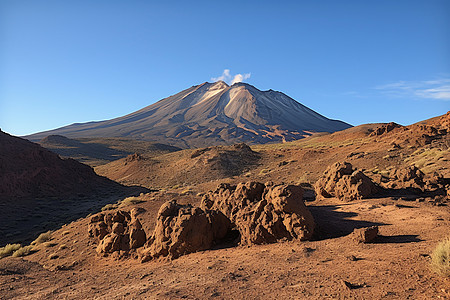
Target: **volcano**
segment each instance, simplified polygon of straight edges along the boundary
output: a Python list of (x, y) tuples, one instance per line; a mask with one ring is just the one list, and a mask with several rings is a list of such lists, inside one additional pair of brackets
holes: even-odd
[(247, 83), (236, 83), (230, 86), (222, 81), (212, 83), (207, 82), (192, 87), (159, 101), (140, 110), (121, 117), (98, 122), (78, 123), (52, 130), (34, 134), (26, 137), (31, 140), (36, 141), (50, 135), (61, 135), (71, 138), (96, 137), (123, 137), (160, 142), (186, 148), (203, 147), (213, 145), (225, 145), (243, 142), (253, 144), (281, 142), (296, 140), (310, 135), (316, 132), (335, 132), (352, 126), (342, 121), (329, 119), (303, 105), (281, 92), (272, 90), (262, 91)]

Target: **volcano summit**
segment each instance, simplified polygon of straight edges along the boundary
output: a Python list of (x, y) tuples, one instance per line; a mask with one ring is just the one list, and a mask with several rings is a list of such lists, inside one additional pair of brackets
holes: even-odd
[(251, 85), (244, 83), (236, 83), (230, 86), (222, 81), (213, 83), (206, 82), (189, 88), (128, 115), (105, 121), (82, 123), (78, 123), (52, 130), (34, 134), (26, 137), (31, 140), (38, 140), (50, 135), (59, 134), (70, 138), (93, 137), (125, 137), (146, 140), (152, 140), (182, 147), (201, 147), (205, 146), (230, 144), (242, 142), (253, 143), (281, 142), (299, 139), (310, 135), (314, 132), (335, 132), (352, 126), (342, 121), (328, 119), (296, 101), (283, 93), (271, 90), (261, 91)]

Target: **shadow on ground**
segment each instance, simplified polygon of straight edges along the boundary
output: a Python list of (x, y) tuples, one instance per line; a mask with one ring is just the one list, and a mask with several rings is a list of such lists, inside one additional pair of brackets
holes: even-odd
[(314, 236), (314, 240), (321, 240), (345, 236), (353, 232), (354, 229), (373, 226), (389, 225), (385, 223), (364, 221), (360, 220), (355, 220), (349, 219), (358, 215), (358, 213), (337, 211), (340, 206), (332, 205), (328, 205), (324, 206), (308, 206), (308, 207), (314, 218), (316, 223), (316, 228)]
[(90, 195), (78, 195), (70, 197), (23, 198), (9, 199), (0, 199), (0, 247), (10, 243), (19, 243), (23, 245), (29, 244), (32, 241), (41, 233), (51, 230), (55, 230), (59, 228), (63, 225), (97, 212), (105, 205), (116, 202), (130, 196), (137, 196), (150, 190), (140, 187), (128, 187), (120, 186), (114, 189), (110, 189)]
[(378, 244), (397, 243), (410, 243), (419, 242), (423, 240), (419, 238), (418, 239), (418, 235), (400, 235), (386, 236), (380, 235), (372, 242)]

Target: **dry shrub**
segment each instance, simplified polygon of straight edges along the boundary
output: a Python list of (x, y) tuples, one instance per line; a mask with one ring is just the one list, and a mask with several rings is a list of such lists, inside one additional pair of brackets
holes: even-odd
[(30, 245), (22, 247), (15, 251), (12, 255), (14, 257), (20, 257), (28, 255), (35, 252), (37, 250), (34, 250), (34, 246)]
[(140, 203), (145, 202), (145, 201), (137, 197), (128, 197), (120, 201), (119, 206), (119, 207), (123, 207), (126, 206)]
[(5, 257), (10, 256), (22, 246), (19, 244), (8, 244), (5, 246), (0, 248), (0, 258), (4, 258)]
[(37, 239), (36, 239), (30, 244), (33, 245), (37, 245), (41, 244), (50, 240), (51, 238), (52, 231), (47, 231), (47, 232), (40, 234)]
[(116, 204), (109, 204), (105, 205), (105, 206), (101, 208), (101, 211), (104, 211), (116, 209), (119, 206)]
[(447, 237), (447, 238), (440, 242), (436, 247), (431, 255), (431, 265), (433, 270), (437, 273), (441, 275), (446, 277), (450, 277), (450, 237)]

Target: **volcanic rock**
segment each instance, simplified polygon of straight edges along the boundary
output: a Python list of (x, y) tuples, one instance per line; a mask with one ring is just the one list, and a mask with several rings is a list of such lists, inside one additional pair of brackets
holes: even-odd
[(398, 124), (394, 122), (389, 122), (391, 123), (384, 124), (381, 126), (375, 129), (369, 136), (377, 136), (382, 135), (391, 131), (395, 129), (396, 128), (400, 128), (404, 126)]
[(231, 223), (223, 214), (217, 211), (204, 210), (198, 207), (194, 207), (190, 205), (182, 205), (178, 204), (174, 201), (168, 201), (162, 205), (158, 213), (155, 229), (152, 235), (147, 242), (145, 248), (142, 252), (142, 262), (161, 257), (167, 257), (173, 259), (186, 254), (209, 249), (216, 243), (223, 239), (229, 231)]
[(394, 170), (391, 175), (390, 180), (386, 186), (389, 188), (414, 188), (418, 189), (423, 190), (425, 185), (424, 178), (425, 176), (423, 172), (415, 166), (410, 166), (408, 167)]
[(146, 241), (146, 235), (139, 220), (128, 212), (119, 210), (115, 212), (105, 213), (100, 213), (91, 217), (88, 232), (90, 236), (95, 238), (100, 241), (96, 249), (99, 254), (106, 255), (118, 251), (122, 251), (126, 254), (129, 251), (143, 246)]
[(217, 189), (204, 195), (201, 206), (206, 208), (220, 211), (230, 219), (240, 232), (241, 236), (241, 244), (257, 244), (272, 243), (282, 239), (286, 239), (290, 240), (294, 239), (305, 240), (311, 238), (315, 225), (314, 220), (312, 216), (302, 200), (303, 191), (300, 186), (286, 185), (272, 185), (255, 182), (248, 182), (233, 186), (226, 184), (219, 185)]
[(378, 226), (372, 226), (370, 227), (360, 228), (356, 229), (352, 232), (352, 236), (354, 240), (360, 243), (369, 243), (373, 241), (378, 235), (378, 230), (379, 232)]
[(335, 197), (345, 201), (350, 201), (369, 197), (377, 192), (377, 188), (370, 178), (365, 175), (360, 171), (354, 170), (351, 164), (346, 162), (341, 163), (337, 162), (327, 168), (321, 178), (314, 185), (317, 198), (326, 198)]

